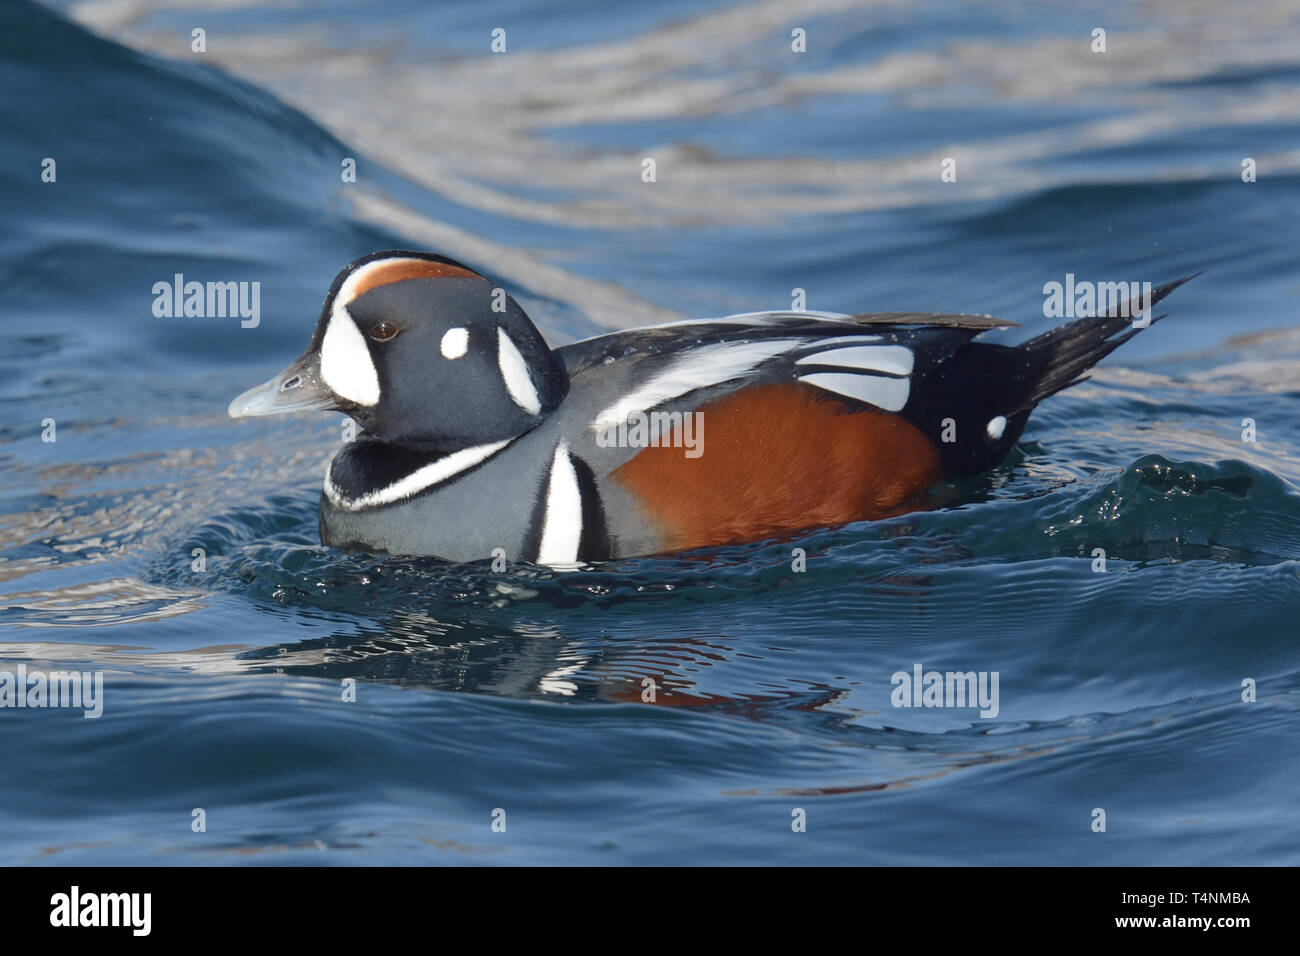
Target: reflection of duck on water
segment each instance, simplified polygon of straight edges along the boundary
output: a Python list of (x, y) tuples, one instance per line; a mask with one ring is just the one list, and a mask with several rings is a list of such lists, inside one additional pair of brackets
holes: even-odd
[(399, 612), (388, 617), (381, 626), (327, 637), (262, 648), (240, 655), (244, 662), (265, 661), (264, 669), (278, 673), (340, 681), (347, 678), (435, 690), (459, 691), (519, 699), (570, 698), (591, 701), (646, 703), (669, 707), (709, 706), (744, 711), (775, 704), (812, 709), (836, 699), (838, 692), (828, 686), (763, 694), (726, 695), (699, 691), (698, 671), (727, 662), (736, 651), (724, 638), (654, 637), (641, 641), (567, 638), (550, 625), (441, 619), (417, 612)]

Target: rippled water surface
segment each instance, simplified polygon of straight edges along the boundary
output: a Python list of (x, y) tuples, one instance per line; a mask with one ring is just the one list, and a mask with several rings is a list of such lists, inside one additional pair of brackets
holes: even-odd
[[(676, 2), (609, 9), (592, 3), (317, 4), (15, 1), (0, 6), (0, 202), (0, 668), (103, 670), (104, 716), (88, 721), (77, 711), (0, 709), (0, 863), (1300, 863), (1297, 750), (1300, 727), (1300, 12), (1285, 2), (1080, 4)], [(230, 422), (225, 403), (300, 353), (335, 270), (371, 249), (414, 246), (460, 257), (502, 280), (554, 342), (657, 320), (787, 306), (799, 287), (813, 309), (990, 312), (1042, 332), (1042, 284), (1065, 276), (1159, 281), (1209, 268), (1167, 301), (1173, 315), (1110, 357), (1090, 381), (1044, 403), (1006, 463), (953, 489), (958, 506), (708, 553), (636, 560), (570, 573), (335, 553), (319, 546), (315, 508), (324, 464), (341, 438), (338, 416)], [(188, 279), (260, 281), (262, 320), (154, 318), (152, 284), (180, 272)], [(999, 672), (1000, 712), (891, 707), (892, 673), (924, 668)], [(488, 53), (492, 28), (507, 30), (508, 53)], [(938, 181), (943, 157), (957, 158), (958, 182)], [(342, 158), (357, 158), (358, 183), (340, 182)], [(1088, 49), (1095, 26), (1108, 29), (1108, 53)], [(57, 159), (57, 182), (40, 182), (42, 158)], [(807, 53), (789, 51), (794, 27), (807, 30)], [(207, 30), (207, 53), (190, 51), (192, 28)], [(657, 159), (657, 182), (641, 182), (642, 158)], [(191, 832), (192, 809), (207, 810), (207, 832)], [(1244, 157), (1257, 161), (1258, 182), (1241, 182)], [(340, 701), (342, 679), (357, 680), (357, 701)]]

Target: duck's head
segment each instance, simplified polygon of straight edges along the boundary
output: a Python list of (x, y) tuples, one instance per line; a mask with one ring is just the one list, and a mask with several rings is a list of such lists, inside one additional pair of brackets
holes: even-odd
[(567, 375), (521, 307), (497, 285), (455, 260), (420, 252), (384, 251), (358, 259), (338, 273), (325, 300), (315, 332), (305, 353), (275, 378), (238, 396), (229, 406), (229, 416), (237, 418), (312, 409), (331, 409), (347, 413), (371, 436), (391, 443), (433, 445), (449, 450), (514, 437), (530, 429), (559, 404), (568, 389)]

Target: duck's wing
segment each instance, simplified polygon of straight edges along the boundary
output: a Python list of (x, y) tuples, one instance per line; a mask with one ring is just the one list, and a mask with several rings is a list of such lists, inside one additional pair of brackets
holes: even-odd
[(765, 311), (710, 318), (684, 320), (601, 334), (560, 347), (556, 353), (571, 375), (606, 358), (648, 352), (668, 352), (721, 341), (780, 338), (828, 338), (841, 335), (876, 334), (890, 329), (941, 328), (967, 330), (971, 336), (993, 329), (1017, 327), (1018, 323), (989, 316), (951, 313), (896, 312), (849, 314), (815, 311)]
[(600, 424), (618, 423), (634, 412), (644, 412), (704, 390), (711, 396), (752, 385), (799, 381), (844, 398), (894, 412), (906, 405), (914, 378), (925, 376), (974, 337), (986, 331), (1015, 324), (986, 316), (902, 312), (856, 315), (782, 310), (672, 323), (601, 335), (556, 350), (573, 381), (596, 367), (621, 380), (620, 397), (595, 417)]

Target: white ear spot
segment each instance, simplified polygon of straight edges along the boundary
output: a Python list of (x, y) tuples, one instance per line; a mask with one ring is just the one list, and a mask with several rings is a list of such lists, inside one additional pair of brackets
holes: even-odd
[(986, 427), (988, 436), (995, 441), (1001, 438), (1005, 430), (1007, 423), (1006, 417), (999, 415), (990, 420)]
[(504, 330), (498, 328), (498, 356), (499, 370), (505, 385), (513, 401), (522, 409), (532, 415), (539, 414), (541, 407), (541, 402), (528, 370), (523, 356)]
[(447, 330), (441, 340), (440, 348), (443, 356), (449, 360), (455, 360), (465, 355), (468, 347), (468, 332), (466, 328), (458, 327)]
[(321, 376), (326, 385), (339, 396), (364, 406), (372, 406), (378, 403), (380, 396), (378, 376), (363, 335), (344, 305), (335, 305), (321, 345)]

